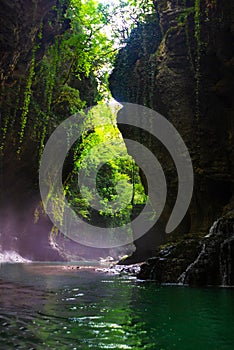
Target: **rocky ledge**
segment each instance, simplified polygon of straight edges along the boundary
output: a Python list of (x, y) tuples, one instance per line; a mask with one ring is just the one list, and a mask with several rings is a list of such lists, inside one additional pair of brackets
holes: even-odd
[(111, 275), (117, 275), (121, 276), (125, 275), (132, 276), (136, 277), (139, 272), (140, 272), (140, 268), (141, 264), (123, 265), (119, 265), (115, 263), (112, 264), (108, 266), (96, 266), (91, 263), (90, 265), (69, 265), (63, 266), (63, 269), (70, 271), (84, 270), (88, 270), (92, 271), (106, 274)]
[(211, 228), (209, 234), (202, 239), (194, 238), (189, 238), (162, 248), (157, 257), (148, 260), (142, 265), (137, 277), (143, 279), (155, 280), (159, 283), (178, 283), (193, 286), (220, 285), (225, 286), (234, 286), (234, 210), (224, 217), (217, 220)]

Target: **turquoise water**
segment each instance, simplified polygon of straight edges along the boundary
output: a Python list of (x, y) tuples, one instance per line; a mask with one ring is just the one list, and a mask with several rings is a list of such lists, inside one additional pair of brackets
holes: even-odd
[(17, 349), (52, 349), (56, 350), (63, 349), (112, 349), (197, 350), (234, 349), (234, 289), (214, 288), (206, 288), (202, 289), (173, 286), (159, 286), (152, 282), (142, 282), (130, 277), (111, 276), (89, 270), (66, 270), (62, 267), (37, 264), (1, 264), (0, 269), (0, 350)]

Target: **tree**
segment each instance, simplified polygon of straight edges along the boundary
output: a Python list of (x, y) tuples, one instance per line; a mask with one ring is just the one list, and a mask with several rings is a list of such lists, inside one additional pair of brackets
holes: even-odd
[(108, 21), (108, 17), (106, 11), (107, 8), (102, 6), (93, 0), (88, 0), (84, 1), (78, 0), (71, 0), (66, 16), (70, 21), (70, 30), (63, 37), (61, 45), (61, 50), (63, 53), (63, 59), (70, 63), (64, 83), (68, 81), (72, 73), (75, 73), (79, 80), (83, 74), (88, 78), (92, 73), (96, 78), (101, 89), (102, 85), (106, 86), (107, 80), (107, 73), (113, 63), (116, 52), (113, 46), (113, 39), (108, 37), (105, 32), (104, 29)]
[(105, 14), (106, 22), (109, 28), (109, 32), (112, 36), (115, 42), (115, 45), (118, 47), (125, 45), (130, 36), (132, 30), (136, 27), (141, 23), (149, 22), (150, 20), (155, 19), (155, 13), (156, 15), (155, 6), (153, 0), (120, 0), (116, 5), (116, 1), (108, 1), (108, 4), (100, 5), (101, 11)]

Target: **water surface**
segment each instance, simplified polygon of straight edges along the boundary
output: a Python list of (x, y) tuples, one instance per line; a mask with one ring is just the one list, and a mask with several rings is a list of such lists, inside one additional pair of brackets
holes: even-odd
[(225, 350), (234, 348), (234, 289), (208, 288), (203, 289), (174, 286), (159, 286), (152, 282), (142, 282), (127, 276), (113, 276), (87, 269), (77, 269), (69, 270), (57, 265), (50, 266), (45, 264), (1, 264), (0, 269), (0, 350), (16, 349), (31, 350), (58, 349), (112, 349), (195, 350)]

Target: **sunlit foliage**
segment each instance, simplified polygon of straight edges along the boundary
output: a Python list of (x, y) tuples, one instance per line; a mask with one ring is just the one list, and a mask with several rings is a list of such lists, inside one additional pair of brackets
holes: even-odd
[[(81, 143), (77, 143), (74, 155), (75, 167), (74, 165), (73, 173), (69, 175), (66, 184), (66, 190), (67, 196), (79, 214), (92, 220), (92, 209), (95, 205), (98, 192), (98, 203), (101, 208), (98, 212), (109, 220), (109, 225), (116, 223), (121, 224), (129, 222), (133, 204), (143, 204), (146, 199), (139, 175), (138, 170), (132, 158), (128, 154), (124, 142), (115, 122), (116, 116), (113, 110), (106, 105), (99, 105), (88, 112), (85, 123), (88, 127), (88, 132), (83, 135)], [(77, 185), (78, 177), (81, 172), (85, 178), (85, 185), (80, 189)]]

